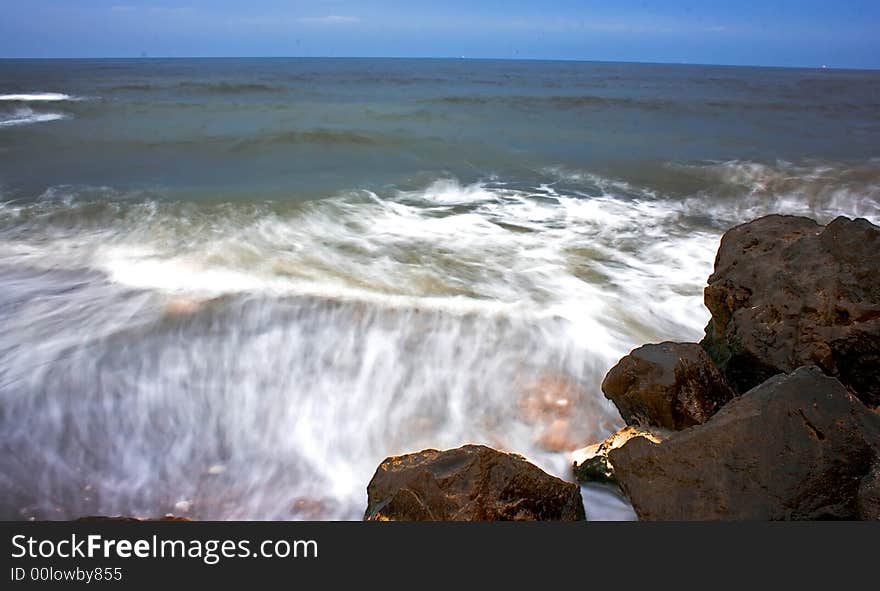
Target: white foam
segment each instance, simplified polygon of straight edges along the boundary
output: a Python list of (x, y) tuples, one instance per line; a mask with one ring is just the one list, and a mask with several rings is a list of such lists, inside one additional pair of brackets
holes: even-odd
[(8, 127), (60, 120), (66, 118), (65, 114), (55, 113), (37, 113), (27, 109), (17, 110), (13, 115), (0, 116), (0, 127)]
[(11, 94), (6, 94), (0, 95), (0, 101), (36, 102), (53, 102), (75, 100), (72, 96), (66, 94), (50, 92), (46, 92), (42, 93), (33, 93)]
[[(294, 214), (227, 208), (191, 222), (178, 210), (150, 202), (114, 227), (42, 242), (29, 250), (32, 259), (77, 256), (83, 264), (105, 272), (113, 281), (133, 287), (201, 297), (250, 292), (355, 300), (389, 307), (418, 307), (465, 313), (475, 312), (515, 314), (525, 317), (562, 317), (589, 335), (596, 349), (610, 355), (627, 347), (634, 338), (698, 338), (708, 316), (702, 305), (702, 291), (723, 229), (769, 212), (800, 213), (829, 219), (838, 213), (856, 214), (876, 220), (880, 211), (876, 194), (852, 191), (852, 187), (815, 188), (816, 178), (828, 171), (805, 174), (799, 185), (781, 173), (749, 163), (724, 163), (705, 170), (748, 188), (740, 197), (699, 195), (680, 201), (652, 198), (652, 192), (598, 177), (590, 182), (609, 191), (593, 197), (560, 194), (548, 186), (526, 191), (493, 184), (462, 185), (451, 179), (439, 180), (422, 189), (385, 197), (361, 192), (316, 202)], [(774, 174), (783, 179), (785, 193), (766, 195), (752, 185)], [(709, 227), (694, 226), (691, 217), (712, 219)], [(626, 189), (626, 198), (612, 192)]]
[(422, 191), (403, 192), (401, 196), (428, 202), (447, 205), (458, 204), (469, 204), (497, 200), (497, 193), (488, 190), (482, 184), (462, 185), (454, 179), (438, 179)]
[[(289, 217), (270, 212), (224, 211), (181, 226), (178, 212), (152, 203), (112, 228), (85, 235), (75, 233), (36, 245), (27, 254), (30, 265), (44, 256), (59, 268), (72, 265), (71, 257), (106, 274), (112, 281), (135, 288), (205, 299), (227, 294), (256, 293), (361, 302), (384, 308), (437, 310), (457, 314), (500, 314), (523, 319), (565, 319), (569, 338), (604, 360), (623, 354), (640, 339), (696, 338), (707, 320), (701, 304), (701, 286), (711, 270), (715, 239), (674, 227), (681, 215), (679, 205), (645, 200), (620, 200), (611, 195), (589, 198), (556, 196), (547, 189), (524, 191), (486, 184), (460, 185), (455, 180), (441, 180), (423, 189), (383, 198), (371, 193), (358, 193), (318, 202)], [(470, 206), (463, 213), (455, 209), (462, 204)]]
[(740, 222), (771, 213), (810, 216), (823, 224), (840, 215), (854, 218), (863, 217), (876, 224), (880, 223), (880, 160), (874, 159), (860, 165), (847, 165), (830, 163), (798, 164), (780, 160), (772, 164), (735, 160), (699, 165), (671, 165), (704, 177), (722, 189), (721, 194), (709, 193), (688, 200), (688, 205), (717, 219)]
[[(445, 448), (476, 442), (521, 453), (548, 471), (570, 479), (568, 453), (548, 450), (540, 441), (546, 429), (557, 429), (581, 446), (598, 441), (621, 424), (618, 413), (598, 390), (604, 373), (623, 353), (644, 342), (699, 339), (708, 317), (701, 297), (723, 229), (752, 217), (785, 209), (830, 214), (876, 206), (870, 173), (859, 184), (839, 170), (820, 174), (849, 180), (842, 185), (816, 178), (761, 183), (762, 190), (737, 171), (721, 194), (698, 194), (684, 200), (656, 198), (651, 191), (611, 180), (581, 178), (588, 196), (554, 185), (519, 191), (498, 183), (463, 185), (453, 180), (436, 181), (422, 190), (383, 195), (358, 191), (291, 209), (228, 204), (215, 207), (102, 196), (90, 201), (58, 187), (34, 202), (0, 203), (0, 270), (26, 269), (35, 276), (7, 283), (17, 307), (5, 320), (0, 353), (10, 415), (36, 417), (26, 425), (9, 424), (9, 440), (18, 437), (34, 457), (22, 466), (41, 466), (42, 492), (64, 485), (70, 467), (94, 465), (98, 453), (114, 473), (94, 478), (105, 514), (155, 514), (160, 503), (187, 501), (186, 510), (197, 519), (304, 519), (291, 506), (322, 506), (319, 518), (359, 518), (365, 505), (365, 485), (383, 457), (430, 447)], [(548, 390), (568, 401), (573, 414), (560, 420), (549, 410), (534, 421), (519, 412), (522, 399)], [(634, 518), (626, 504), (603, 490), (584, 489), (589, 518)], [(80, 431), (72, 440), (89, 442), (96, 432), (109, 439), (89, 448), (68, 445), (53, 436), (69, 424)], [(49, 297), (31, 286), (47, 281)], [(225, 293), (237, 296), (205, 303)], [(157, 416), (168, 431), (155, 429)]]

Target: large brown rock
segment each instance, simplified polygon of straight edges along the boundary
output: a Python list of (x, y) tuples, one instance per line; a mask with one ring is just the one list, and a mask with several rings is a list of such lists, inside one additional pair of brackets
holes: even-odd
[(707, 423), (676, 433), (658, 445), (639, 436), (608, 454), (618, 480), (641, 520), (768, 520), (877, 518), (877, 465), (880, 454), (880, 420), (834, 378), (828, 377), (815, 367), (803, 367), (788, 375), (777, 376), (727, 404)]
[(364, 520), (445, 521), (542, 520), (585, 520), (585, 514), (579, 486), (547, 474), (518, 455), (500, 452), (481, 445), (467, 445), (460, 448), (445, 451), (431, 450), (388, 458), (381, 463), (368, 486), (368, 504)]
[(824, 227), (807, 218), (771, 215), (731, 229), (724, 235), (705, 294), (705, 303), (712, 315), (702, 343), (737, 392), (744, 392), (776, 374), (791, 371), (802, 365), (816, 365), (851, 389), (868, 405), (880, 405), (880, 286), (880, 229), (863, 219), (838, 218)]
[(607, 398), (611, 399), (628, 425), (653, 426), (674, 430), (680, 430), (706, 421), (735, 395), (725, 382), (723, 376), (700, 345), (693, 343), (664, 342), (642, 346), (623, 358), (607, 374), (602, 384), (602, 390)]

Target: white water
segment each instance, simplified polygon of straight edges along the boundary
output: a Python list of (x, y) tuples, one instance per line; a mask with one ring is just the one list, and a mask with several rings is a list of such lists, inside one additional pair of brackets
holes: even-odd
[[(575, 171), (558, 171), (561, 184), (579, 175), (578, 190), (547, 186), (522, 191), (497, 182), (466, 186), (442, 179), (422, 190), (383, 196), (359, 191), (292, 209), (258, 204), (203, 206), (158, 202), (105, 190), (90, 198), (60, 187), (29, 204), (10, 202), (0, 205), (0, 273), (5, 291), (0, 306), (0, 395), (3, 399), (2, 438), (10, 469), (1, 476), (19, 517), (62, 518), (88, 513), (153, 515), (171, 512), (202, 518), (358, 518), (365, 507), (365, 487), (376, 466), (386, 455), (479, 442), (520, 453), (549, 471), (568, 478), (569, 450), (599, 440), (622, 424), (613, 406), (602, 397), (598, 384), (609, 367), (632, 348), (648, 341), (699, 339), (708, 317), (701, 296), (722, 231), (731, 225), (769, 212), (806, 213), (825, 222), (838, 213), (865, 215), (877, 223), (880, 198), (873, 176), (849, 171), (812, 169), (800, 185), (786, 163), (771, 167), (735, 162), (702, 167), (696, 172), (718, 178), (723, 193), (672, 200), (645, 189)], [(592, 519), (632, 517), (630, 509), (610, 495), (587, 490), (587, 514)]]
[[(60, 120), (67, 117), (64, 113), (42, 112), (36, 112), (29, 107), (16, 108), (12, 113), (0, 113), (0, 128), (9, 127)], [(75, 97), (66, 94), (53, 92), (39, 92), (34, 93), (0, 94), (0, 102), (39, 103), (71, 101), (80, 100)]]
[(4, 94), (0, 95), (0, 101), (36, 102), (53, 102), (75, 100), (72, 96), (63, 93), (47, 92), (43, 92), (41, 93), (32, 93)]
[(55, 113), (38, 113), (26, 108), (16, 110), (10, 114), (0, 114), (0, 127), (8, 127), (59, 120), (65, 118), (65, 114)]

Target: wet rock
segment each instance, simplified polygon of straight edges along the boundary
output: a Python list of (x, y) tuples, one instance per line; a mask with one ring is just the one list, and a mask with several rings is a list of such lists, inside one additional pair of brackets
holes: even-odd
[(876, 468), (880, 454), (880, 418), (867, 408), (836, 379), (825, 375), (816, 367), (803, 367), (788, 375), (776, 376), (724, 406), (708, 423), (678, 432), (659, 444), (637, 436), (608, 454), (619, 482), (641, 520), (761, 520), (854, 519), (876, 515)]
[(431, 450), (388, 458), (381, 463), (368, 486), (368, 505), (364, 520), (445, 521), (538, 520), (585, 520), (583, 504), (578, 486), (547, 474), (518, 455), (500, 452), (481, 445), (467, 445), (460, 448), (445, 451)]
[(328, 508), (322, 500), (313, 498), (301, 497), (294, 500), (292, 506), (292, 510), (296, 518), (300, 520), (316, 521), (324, 519), (328, 512)]
[(642, 346), (623, 358), (607, 374), (602, 384), (602, 389), (606, 397), (612, 400), (628, 425), (655, 426), (667, 429), (680, 430), (706, 421), (735, 395), (700, 344), (664, 342)]
[(724, 235), (705, 294), (705, 303), (712, 315), (702, 343), (736, 392), (745, 392), (774, 375), (791, 371), (802, 365), (815, 365), (853, 390), (862, 401), (873, 406), (880, 402), (880, 318), (880, 228), (863, 219), (838, 218), (824, 227), (807, 218), (773, 215), (733, 228)]
[(195, 299), (182, 297), (176, 297), (168, 300), (165, 306), (165, 313), (170, 316), (183, 316), (190, 315), (200, 310), (203, 305), (203, 302)]
[(521, 385), (517, 384), (517, 389), (523, 391), (518, 401), (518, 407), (523, 418), (530, 422), (537, 422), (548, 416), (559, 418), (568, 418), (572, 415), (573, 402), (579, 401), (581, 392), (585, 389), (582, 385), (570, 378), (564, 376), (542, 375), (533, 381)]
[(566, 375), (540, 374), (535, 380), (515, 383), (515, 389), (521, 392), (517, 405), (520, 417), (526, 422), (538, 427), (535, 442), (542, 449), (555, 452), (571, 451), (579, 447), (584, 439), (579, 439), (577, 430), (580, 424), (573, 420), (573, 410), (576, 404), (582, 402), (583, 385)]
[(554, 452), (562, 452), (571, 451), (577, 448), (579, 444), (574, 435), (572, 422), (567, 419), (555, 419), (546, 425), (535, 440), (535, 444), (543, 450)]
[(577, 450), (572, 454), (574, 475), (579, 482), (586, 483), (593, 482), (611, 484), (617, 483), (613, 467), (608, 458), (608, 452), (621, 446), (634, 437), (644, 437), (658, 444), (669, 435), (669, 431), (655, 428), (651, 429), (632, 426), (627, 426), (613, 434), (602, 442)]
[(863, 520), (880, 520), (880, 463), (874, 465), (874, 467), (870, 473), (862, 479), (859, 490), (857, 505), (857, 509), (858, 517)]

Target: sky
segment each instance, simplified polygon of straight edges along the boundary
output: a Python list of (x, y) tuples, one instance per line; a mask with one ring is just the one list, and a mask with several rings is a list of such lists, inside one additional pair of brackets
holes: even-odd
[(0, 57), (214, 57), (233, 56), (438, 57), (560, 59), (781, 66), (880, 68), (880, 0), (600, 0), (437, 0), (428, 2), (419, 0), (0, 0)]

